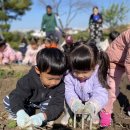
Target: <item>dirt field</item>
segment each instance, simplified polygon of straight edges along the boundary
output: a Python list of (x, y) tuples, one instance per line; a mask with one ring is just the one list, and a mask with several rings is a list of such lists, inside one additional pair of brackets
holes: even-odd
[[(16, 82), (19, 77), (24, 74), (27, 73), (30, 68), (31, 67), (23, 66), (17, 66), (13, 65), (15, 66), (7, 66), (1, 67), (0, 65), (0, 69), (8, 71), (8, 73), (2, 77), (0, 77), (0, 130), (18, 130), (18, 128), (14, 129), (14, 128), (11, 129), (7, 128), (7, 119), (6, 121), (7, 115), (3, 107), (3, 103), (2, 100), (5, 95), (9, 94), (10, 91), (15, 88)], [(130, 102), (130, 85), (129, 87), (128, 82), (126, 76), (124, 75), (121, 82), (120, 89), (121, 92), (119, 96), (117, 101), (115, 102), (114, 107), (113, 123), (111, 127), (104, 130), (130, 130), (130, 116), (129, 118), (126, 114), (126, 109), (128, 105)], [(11, 74), (13, 73), (14, 75), (14, 71), (16, 76), (14, 78)], [(55, 122), (59, 122), (60, 119), (59, 119)], [(82, 128), (80, 128), (76, 130), (80, 130)], [(2, 75), (0, 72), (0, 76)], [(40, 128), (41, 130), (43, 129), (41, 128)], [(8, 76), (9, 74), (9, 78)]]

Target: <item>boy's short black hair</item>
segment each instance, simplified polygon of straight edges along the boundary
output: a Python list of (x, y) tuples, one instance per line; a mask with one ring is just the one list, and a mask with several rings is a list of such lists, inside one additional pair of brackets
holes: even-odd
[(52, 9), (52, 8), (49, 4), (48, 6), (47, 4), (46, 9)]
[(41, 50), (40, 50), (37, 55), (36, 59), (37, 63), (37, 66), (40, 72), (44, 72), (49, 71), (48, 74), (57, 75), (61, 75), (65, 73), (67, 67), (65, 66), (67, 65), (66, 61), (67, 61), (65, 56), (59, 49), (55, 48), (45, 48)]

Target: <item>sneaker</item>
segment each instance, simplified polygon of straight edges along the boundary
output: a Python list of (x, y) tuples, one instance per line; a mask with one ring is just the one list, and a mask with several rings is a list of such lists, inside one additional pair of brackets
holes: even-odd
[(130, 115), (130, 105), (128, 108), (128, 113), (127, 111), (129, 117)]
[(100, 114), (100, 126), (103, 127), (107, 127), (111, 125), (111, 114), (103, 111), (101, 111)]

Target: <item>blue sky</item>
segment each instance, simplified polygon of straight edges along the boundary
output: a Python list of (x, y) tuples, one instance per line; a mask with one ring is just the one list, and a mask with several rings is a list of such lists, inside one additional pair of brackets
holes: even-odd
[[(17, 20), (12, 22), (11, 29), (12, 30), (31, 29), (30, 30), (36, 29), (40, 29), (42, 18), (42, 17), (45, 12), (45, 8), (40, 4), (39, 0), (32, 0), (33, 2), (33, 3), (31, 11), (26, 12), (26, 14), (20, 19), (22, 20)], [(79, 28), (86, 29), (88, 25), (89, 18), (92, 12), (92, 7), (88, 7), (90, 8), (87, 8), (81, 13), (77, 15), (70, 25), (70, 27), (77, 28)], [(121, 3), (123, 0), (91, 0), (91, 1), (93, 4), (93, 6), (98, 6), (100, 11), (102, 7), (104, 7), (106, 8), (110, 6), (113, 2), (117, 3)], [(65, 11), (69, 8), (66, 5), (66, 1), (68, 0), (63, 0), (62, 7), (60, 11), (61, 12), (67, 12)], [(130, 23), (130, 11), (127, 15), (127, 16), (124, 23)], [(65, 23), (66, 15), (65, 14), (61, 16), (61, 18), (64, 25)], [(124, 0), (126, 4), (129, 5), (130, 5), (130, 0)], [(50, 1), (52, 0), (47, 0), (47, 4), (50, 4)]]

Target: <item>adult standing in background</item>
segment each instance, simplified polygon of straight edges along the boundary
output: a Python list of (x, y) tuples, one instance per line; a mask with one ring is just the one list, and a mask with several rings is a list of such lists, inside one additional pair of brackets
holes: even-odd
[(95, 40), (97, 42), (101, 41), (103, 35), (102, 30), (102, 26), (103, 20), (102, 16), (99, 12), (98, 7), (94, 7), (93, 9), (93, 13), (90, 17), (89, 22), (90, 38)]
[(46, 37), (49, 37), (51, 35), (55, 36), (56, 34), (55, 28), (57, 27), (57, 23), (56, 20), (55, 15), (52, 11), (52, 7), (49, 5), (47, 5), (46, 8), (46, 13), (43, 17), (41, 26), (41, 30), (46, 32)]

